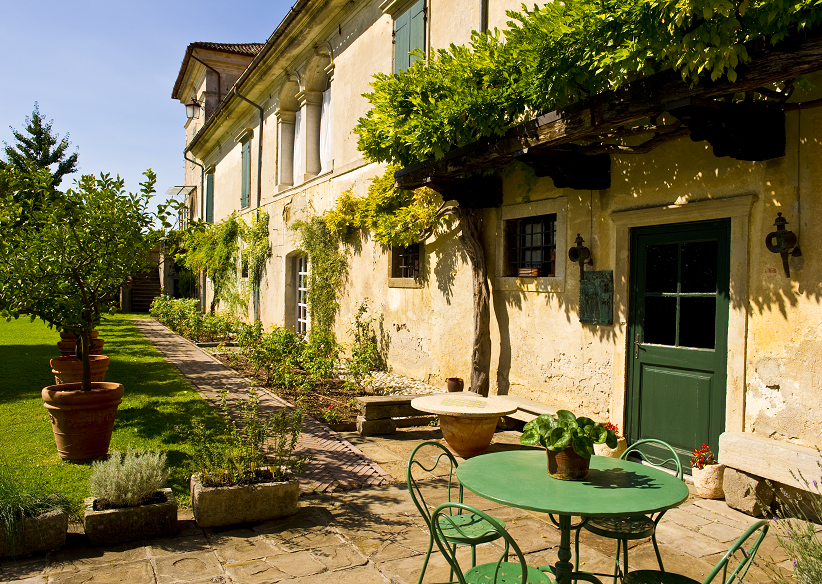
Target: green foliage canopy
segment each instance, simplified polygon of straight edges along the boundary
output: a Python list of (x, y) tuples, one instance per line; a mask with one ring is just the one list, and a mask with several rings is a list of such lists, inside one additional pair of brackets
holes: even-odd
[(735, 4), (727, 0), (567, 0), (508, 14), (510, 28), (504, 32), (474, 33), (468, 46), (454, 46), (433, 52), (428, 61), (418, 60), (401, 74), (376, 74), (367, 97), (373, 107), (354, 129), (359, 136), (358, 147), (369, 160), (407, 166), (430, 159), (440, 159), (449, 151), (485, 136), (498, 135), (538, 113), (557, 109), (598, 93), (614, 90), (633, 79), (668, 69), (679, 71), (683, 79), (696, 85), (702, 78), (736, 80), (736, 68), (750, 59), (744, 43), (765, 37), (774, 45), (791, 34), (822, 22), (822, 0), (743, 0)]

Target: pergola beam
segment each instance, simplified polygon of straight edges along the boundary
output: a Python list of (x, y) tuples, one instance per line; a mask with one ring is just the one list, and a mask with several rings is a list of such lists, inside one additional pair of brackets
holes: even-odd
[(781, 42), (773, 48), (764, 39), (748, 44), (751, 62), (737, 68), (737, 81), (701, 82), (694, 86), (682, 80), (679, 73), (669, 70), (633, 82), (612, 93), (605, 93), (556, 111), (548, 113), (512, 129), (503, 137), (483, 139), (459, 149), (450, 152), (441, 160), (422, 163), (404, 168), (395, 173), (396, 187), (412, 189), (423, 185), (425, 180), (434, 181), (456, 177), (477, 170), (505, 167), (515, 159), (515, 155), (525, 149), (538, 147), (543, 150), (611, 132), (626, 124), (657, 115), (666, 110), (669, 104), (689, 98), (714, 98), (740, 92), (754, 91), (762, 86), (794, 78), (822, 69), (822, 33), (815, 31), (811, 34), (797, 35)]

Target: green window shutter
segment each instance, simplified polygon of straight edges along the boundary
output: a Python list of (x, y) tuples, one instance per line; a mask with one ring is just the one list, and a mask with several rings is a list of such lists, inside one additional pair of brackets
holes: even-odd
[(247, 141), (242, 144), (242, 173), (241, 196), (241, 208), (249, 207), (250, 203), (249, 193), (250, 187), (250, 141)]
[(407, 11), (400, 16), (395, 20), (394, 43), (395, 50), (394, 59), (394, 74), (398, 73), (402, 70), (406, 70), (410, 64), (409, 51), (410, 53), (410, 11)]
[(213, 223), (213, 181), (214, 177), (213, 173), (206, 174), (206, 192), (205, 215), (205, 220), (209, 223)]
[(412, 63), (409, 53), (418, 48), (425, 51), (425, 0), (419, 0), (414, 5), (395, 20), (394, 44), (395, 43), (394, 73), (398, 73), (402, 70), (406, 70)]
[[(410, 18), (409, 29), (409, 53), (417, 49), (419, 49), (425, 52), (425, 0), (421, 0), (409, 9), (408, 13)], [(408, 67), (416, 59), (409, 57)]]

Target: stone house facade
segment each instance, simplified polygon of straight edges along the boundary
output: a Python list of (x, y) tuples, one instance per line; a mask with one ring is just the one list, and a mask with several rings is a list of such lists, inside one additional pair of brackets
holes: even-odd
[[(644, 153), (611, 153), (608, 188), (572, 188), (547, 175), (528, 185), (520, 172), (503, 172), (501, 205), (485, 208), (483, 236), (491, 291), (491, 393), (511, 396), (613, 422), (631, 438), (657, 436), (676, 444), (683, 453), (706, 442), (716, 445), (721, 431), (747, 432), (810, 446), (822, 446), (822, 262), (813, 245), (822, 229), (813, 219), (821, 210), (822, 165), (812, 163), (822, 155), (822, 109), (788, 109), (785, 114), (785, 154), (757, 162), (716, 155), (712, 144), (682, 135)], [(309, 268), (289, 224), (332, 207), (338, 195), (348, 189), (361, 196), (382, 167), (364, 162), (351, 129), (369, 107), (364, 97), (373, 74), (407, 66), (409, 49), (428, 51), (468, 41), (474, 28), (506, 28), (505, 10), (519, 8), (519, 1), (489, 0), (467, 3), (450, 0), (299, 0), (264, 44), (232, 45), (193, 43), (187, 50), (172, 96), (185, 104), (194, 97), (205, 109), (186, 123), (186, 175), (192, 216), (216, 222), (235, 212), (246, 218), (259, 207), (269, 212), (273, 254), (247, 318), (305, 331), (301, 274)], [(389, 250), (369, 241), (353, 255), (337, 321), (337, 336), (345, 342), (355, 310), (367, 297), (370, 311), (379, 316), (391, 370), (444, 387), (446, 377), (469, 377), (472, 330), (472, 270), (457, 238), (459, 227), (432, 235), (415, 250)], [(788, 255), (789, 277), (785, 275), (780, 255), (765, 248), (778, 212), (798, 238), (802, 255)], [(583, 268), (603, 281), (599, 289), (581, 288), (580, 267), (568, 258), (579, 234), (593, 259)], [(580, 322), (581, 302), (612, 302), (612, 322)], [(798, 92), (790, 101), (811, 101), (822, 94)], [(407, 258), (416, 252), (419, 260), (410, 267)]]

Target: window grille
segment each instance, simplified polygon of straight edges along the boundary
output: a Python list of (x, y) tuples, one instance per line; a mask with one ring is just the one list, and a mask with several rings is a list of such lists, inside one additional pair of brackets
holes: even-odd
[(420, 263), (420, 244), (416, 243), (405, 247), (397, 247), (393, 248), (392, 269), (392, 277), (399, 278), (410, 278), (419, 279)]
[(508, 255), (508, 276), (517, 276), (522, 275), (546, 277), (555, 275), (556, 243), (556, 214), (522, 218), (506, 221), (505, 229), (506, 233), (506, 247)]
[(308, 257), (303, 255), (295, 258), (296, 268), (295, 272), (297, 293), (296, 298), (296, 333), (304, 335), (308, 334), (309, 323), (308, 306), (307, 302), (309, 269), (308, 264)]

